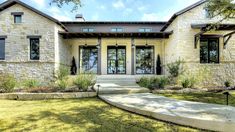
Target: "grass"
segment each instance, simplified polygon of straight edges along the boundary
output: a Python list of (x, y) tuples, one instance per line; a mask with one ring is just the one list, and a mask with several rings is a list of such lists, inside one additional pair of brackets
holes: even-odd
[[(182, 100), (193, 101), (197, 102), (210, 103), (217, 104), (226, 105), (226, 96), (221, 93), (211, 93), (205, 92), (203, 93), (189, 93), (183, 94), (175, 93), (171, 94), (167, 93), (163, 94), (159, 94), (161, 95), (172, 98)], [(229, 97), (229, 105), (234, 106), (235, 108), (235, 92), (232, 92), (229, 94), (233, 95)]]
[(90, 99), (70, 100), (55, 100), (33, 101), (20, 101), (0, 100), (0, 131), (47, 131), (51, 132), (66, 131), (77, 131), (81, 132), (85, 131), (92, 132), (145, 132), (156, 132), (154, 131), (163, 132), (183, 132), (200, 131), (195, 129), (194, 129), (176, 125), (151, 119), (121, 110), (107, 104), (95, 98)]

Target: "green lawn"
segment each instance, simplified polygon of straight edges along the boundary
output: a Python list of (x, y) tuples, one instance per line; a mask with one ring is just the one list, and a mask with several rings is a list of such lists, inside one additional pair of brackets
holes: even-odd
[(103, 102), (95, 98), (90, 99), (68, 100), (61, 100), (27, 101), (18, 101), (0, 100), (0, 131), (47, 131), (51, 132), (66, 131), (77, 131), (81, 132), (86, 131), (93, 132), (129, 132), (151, 132), (160, 131), (165, 132), (169, 131), (170, 132), (198, 131), (200, 130), (193, 129), (159, 121), (147, 118), (118, 109)]
[[(221, 93), (192, 93), (188, 94), (190, 93), (181, 94), (175, 93), (169, 94), (165, 93), (167, 94), (159, 94), (161, 95), (172, 98), (182, 100), (192, 101), (199, 102), (210, 103), (226, 105), (226, 99), (225, 95), (224, 95)], [(235, 92), (231, 92), (232, 96), (229, 97), (229, 105), (234, 106), (235, 108)]]

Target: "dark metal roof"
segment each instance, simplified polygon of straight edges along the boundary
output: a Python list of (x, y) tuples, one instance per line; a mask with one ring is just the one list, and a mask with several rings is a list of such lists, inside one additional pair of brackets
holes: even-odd
[(170, 24), (180, 15), (181, 15), (190, 10), (198, 6), (199, 6), (204, 3), (208, 1), (206, 0), (200, 0), (200, 1), (196, 3), (181, 10), (173, 15), (170, 19), (161, 30), (161, 31), (165, 31)]
[(191, 24), (191, 28), (195, 29), (199, 29), (203, 30), (206, 29), (206, 28), (211, 26), (215, 26), (216, 30), (235, 30), (235, 24), (222, 24), (214, 25), (210, 23), (206, 23), (208, 24)]
[(172, 31), (170, 32), (114, 32), (116, 33), (112, 32), (104, 32), (100, 33), (96, 32), (59, 32), (59, 34), (63, 36), (65, 39), (74, 38), (93, 38), (102, 37), (106, 38), (111, 37), (120, 37), (120, 38), (124, 37), (141, 38), (169, 38), (169, 36), (174, 32)]
[(18, 4), (30, 10), (31, 10), (36, 13), (54, 22), (58, 24), (63, 27), (66, 31), (66, 27), (65, 29), (64, 25), (61, 24), (60, 21), (59, 21), (56, 19), (36, 9), (23, 2), (22, 2), (19, 0), (7, 0), (7, 1), (1, 4), (0, 5), (0, 12), (10, 7), (15, 4)]
[(85, 22), (77, 21), (61, 21), (61, 23), (66, 24), (158, 24), (163, 25), (167, 23), (168, 22), (160, 21), (83, 21)]

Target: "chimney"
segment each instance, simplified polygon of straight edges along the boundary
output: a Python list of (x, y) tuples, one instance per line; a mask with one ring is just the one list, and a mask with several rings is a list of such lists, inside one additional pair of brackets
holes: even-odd
[(75, 16), (75, 20), (78, 21), (82, 22), (86, 20), (84, 19), (82, 14), (78, 14)]

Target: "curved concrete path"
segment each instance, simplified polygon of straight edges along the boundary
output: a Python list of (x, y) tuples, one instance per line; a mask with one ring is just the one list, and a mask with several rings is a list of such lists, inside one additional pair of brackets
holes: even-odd
[(126, 94), (104, 95), (100, 95), (100, 98), (109, 103), (115, 106), (132, 112), (162, 120), (167, 121), (178, 124), (183, 125), (189, 126), (197, 128), (210, 130), (217, 131), (221, 131), (230, 132), (235, 131), (235, 107), (211, 104), (202, 103), (186, 101), (182, 101), (155, 95), (150, 93), (139, 93), (135, 94)]

